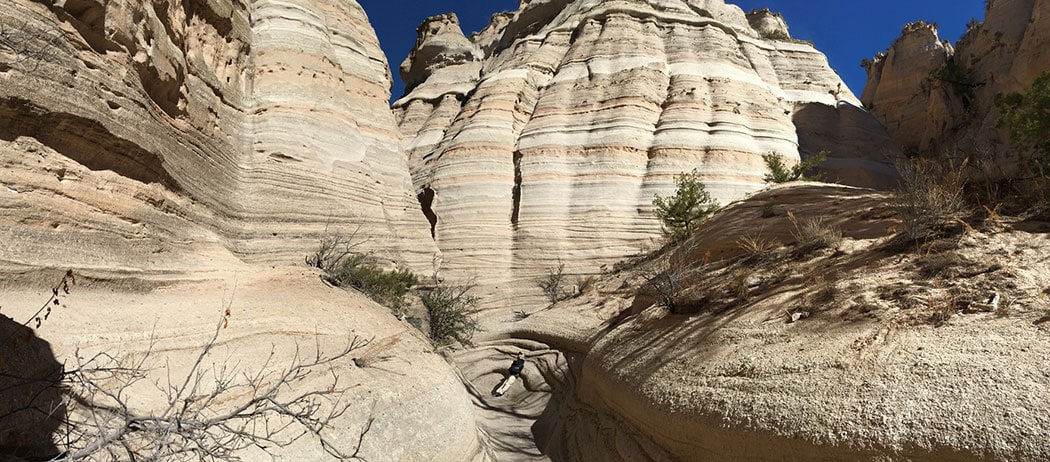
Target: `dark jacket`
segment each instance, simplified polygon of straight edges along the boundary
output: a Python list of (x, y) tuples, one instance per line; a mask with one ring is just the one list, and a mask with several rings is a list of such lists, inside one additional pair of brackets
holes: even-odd
[(514, 360), (512, 364), (508, 370), (509, 373), (516, 376), (520, 375), (525, 365), (525, 360), (520, 358)]

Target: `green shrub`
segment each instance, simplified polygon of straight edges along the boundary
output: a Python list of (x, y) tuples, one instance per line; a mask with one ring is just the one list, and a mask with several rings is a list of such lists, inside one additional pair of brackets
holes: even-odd
[(790, 36), (784, 32), (779, 30), (771, 30), (763, 32), (761, 35), (763, 39), (772, 40), (781, 41), (790, 40)]
[(417, 276), (406, 270), (383, 271), (367, 254), (354, 251), (356, 247), (364, 242), (357, 238), (359, 226), (349, 234), (327, 232), (327, 227), (319, 242), (317, 250), (306, 258), (306, 264), (324, 271), (324, 280), (335, 286), (344, 288), (353, 287), (377, 302), (393, 309), (399, 315), (404, 305), (404, 297), (412, 287), (419, 282)]
[(999, 127), (1007, 128), (1016, 146), (1031, 153), (1032, 166), (1043, 174), (1050, 173), (1050, 71), (1044, 71), (1034, 82), (1030, 89), (1024, 93), (996, 94), (995, 103), (1000, 112)]
[(828, 151), (820, 151), (818, 154), (795, 165), (789, 168), (785, 165), (781, 156), (774, 151), (761, 156), (770, 172), (763, 177), (766, 183), (780, 184), (795, 181), (822, 181), (823, 175), (819, 174), (813, 175), (806, 175), (806, 173), (814, 169), (827, 159)]
[(414, 285), (418, 284), (418, 277), (410, 271), (404, 270), (385, 271), (372, 264), (365, 255), (354, 254), (341, 259), (338, 265), (326, 269), (325, 280), (338, 287), (353, 287), (379, 303), (392, 308), (396, 312), (400, 311), (404, 303), (404, 297)]
[(457, 341), (465, 346), (472, 346), (472, 336), (480, 329), (474, 314), (478, 308), (479, 298), (468, 293), (474, 288), (473, 284), (453, 286), (439, 284), (435, 287), (419, 295), (429, 315), (429, 327), (431, 341), (438, 345), (449, 345)]
[(677, 240), (685, 239), (705, 220), (720, 208), (719, 204), (709, 194), (700, 180), (698, 171), (694, 169), (692, 172), (679, 175), (675, 177), (676, 190), (674, 196), (664, 197), (657, 194), (652, 203), (655, 208), (654, 212), (663, 223), (665, 232)]

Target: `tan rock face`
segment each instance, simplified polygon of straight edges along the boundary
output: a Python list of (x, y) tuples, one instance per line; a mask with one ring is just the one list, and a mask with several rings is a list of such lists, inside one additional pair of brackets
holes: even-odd
[[(51, 10), (37, 3), (14, 2), (3, 17), (5, 31), (17, 24), (40, 55), (18, 62), (16, 52), (6, 49), (0, 79), (4, 199), (7, 210), (0, 230), (13, 249), (4, 256), (5, 264), (121, 268), (120, 259), (102, 262), (99, 258), (47, 261), (51, 233), (67, 233), (71, 240), (107, 241), (117, 255), (126, 240), (120, 228), (138, 226), (142, 242), (210, 242), (245, 260), (271, 262), (300, 261), (326, 227), (337, 231), (361, 225), (367, 245), (389, 259), (427, 270), (435, 257), (425, 221), (414, 198), (393, 119), (386, 107), (390, 74), (362, 9), (354, 2), (303, 1), (297, 4), (258, 2), (249, 20), (246, 4), (218, 0), (148, 4), (137, 2), (68, 2)], [(163, 254), (147, 259), (154, 271), (195, 257)], [(91, 228), (99, 209), (124, 224)], [(28, 218), (41, 213), (49, 215), (47, 221)], [(63, 173), (41, 176), (41, 168)], [(148, 265), (125, 262), (137, 271)]]
[[(931, 77), (940, 69), (954, 52), (950, 43), (940, 41), (936, 25), (919, 21), (909, 24), (902, 30), (902, 35), (886, 53), (878, 55), (871, 61), (864, 61), (867, 67), (869, 82), (862, 95), (862, 101), (883, 121), (895, 141), (907, 151), (915, 151), (928, 148), (942, 132), (947, 123), (944, 112), (929, 110), (934, 107), (947, 109), (951, 102), (944, 99), (944, 82)], [(935, 85), (940, 91), (933, 91)]]
[[(955, 158), (988, 159), (983, 167), (987, 173), (995, 176), (1010, 172), (1016, 165), (1007, 133), (997, 128), (998, 112), (993, 102), (996, 93), (1022, 91), (1029, 87), (1040, 73), (1050, 68), (1050, 55), (1046, 46), (1050, 40), (1047, 24), (1050, 13), (1050, 2), (1043, 0), (1002, 0), (988, 2), (984, 24), (974, 24), (954, 48), (937, 37), (936, 28), (925, 24), (909, 25), (887, 51), (876, 56), (868, 67), (868, 81), (862, 96), (863, 103), (885, 123), (891, 136), (907, 151), (946, 155)], [(939, 72), (946, 68), (950, 70), (946, 77)]]
[[(15, 34), (17, 48), (0, 45), (0, 245), (3, 314), (19, 321), (31, 319), (57, 269), (73, 268), (80, 282), (67, 302), (35, 334), (49, 342), (60, 364), (78, 349), (126, 354), (142, 352), (152, 331), (160, 338), (154, 371), (164, 371), (165, 360), (181, 366), (205, 340), (227, 299), (237, 319), (220, 342), (231, 361), (250, 368), (262, 367), (271, 345), (283, 359), (299, 345), (339, 345), (353, 332), (366, 338), (401, 339), (378, 357), (399, 359), (378, 369), (342, 362), (326, 373), (339, 375), (355, 408), (326, 431), (351, 453), (371, 412), (376, 417), (359, 455), (377, 460), (467, 460), (479, 451), (472, 408), (455, 371), (434, 353), (427, 340), (393, 317), (387, 308), (327, 286), (301, 264), (324, 232), (358, 233), (358, 251), (372, 251), (383, 260), (429, 275), (437, 254), (415, 196), (393, 116), (388, 107), (390, 75), (378, 43), (359, 4), (342, 0), (264, 1), (65, 1), (53, 6), (18, 0), (3, 3), (2, 33)], [(276, 457), (285, 460), (331, 460), (314, 441), (305, 440)], [(295, 384), (296, 392), (329, 386), (317, 377)], [(244, 460), (266, 460), (263, 454), (246, 454)], [(0, 444), (11, 445), (6, 429)]]
[[(526, 1), (508, 22), (500, 19), (477, 37), (503, 36), (485, 46), (486, 56), (478, 85), (465, 95), (455, 88), (437, 96), (426, 81), (395, 103), (417, 188), (434, 191), (435, 236), (452, 270), (479, 273), (508, 298), (513, 293), (539, 293), (528, 280), (563, 261), (572, 272), (587, 272), (657, 244), (661, 234), (650, 205), (654, 194), (672, 194), (674, 176), (697, 167), (711, 193), (724, 204), (762, 187), (765, 167), (760, 155), (775, 151), (791, 161), (826, 149), (832, 152), (828, 165), (833, 179), (869, 186), (889, 185), (894, 174), (890, 165), (897, 152), (877, 122), (862, 110), (821, 53), (802, 41), (762, 39), (762, 30), (787, 30), (773, 13), (747, 16), (738, 8), (719, 1), (580, 1)], [(426, 33), (419, 38), (426, 48)]]

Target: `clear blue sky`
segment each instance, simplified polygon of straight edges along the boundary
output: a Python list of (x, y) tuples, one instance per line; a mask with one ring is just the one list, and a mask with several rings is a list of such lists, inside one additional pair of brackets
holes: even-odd
[[(859, 65), (860, 61), (886, 49), (899, 34), (904, 24), (920, 19), (939, 23), (940, 38), (955, 42), (960, 38), (971, 18), (984, 19), (984, 0), (728, 0), (746, 11), (767, 7), (784, 15), (793, 37), (813, 41), (818, 49), (827, 55), (832, 66), (844, 79), (851, 90), (859, 96), (865, 81), (865, 72)], [(404, 92), (397, 68), (414, 44), (417, 26), (428, 16), (450, 12), (456, 12), (467, 35), (486, 26), (491, 15), (498, 11), (517, 10), (518, 0), (358, 0), (366, 11), (390, 63), (395, 79), (392, 98), (397, 99)]]

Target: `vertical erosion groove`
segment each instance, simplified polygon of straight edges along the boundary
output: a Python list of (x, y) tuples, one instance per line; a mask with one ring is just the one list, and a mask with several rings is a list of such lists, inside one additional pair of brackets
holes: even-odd
[(512, 203), (511, 224), (516, 228), (518, 223), (521, 200), (521, 186), (522, 182), (521, 163), (522, 155), (520, 151), (515, 151), (513, 155), (514, 175), (514, 184), (512, 190)]
[(436, 225), (438, 221), (438, 218), (432, 207), (435, 195), (435, 191), (427, 185), (417, 195), (417, 199), (419, 202), (422, 210), (430, 225), (430, 232), (432, 239), (436, 239)]

